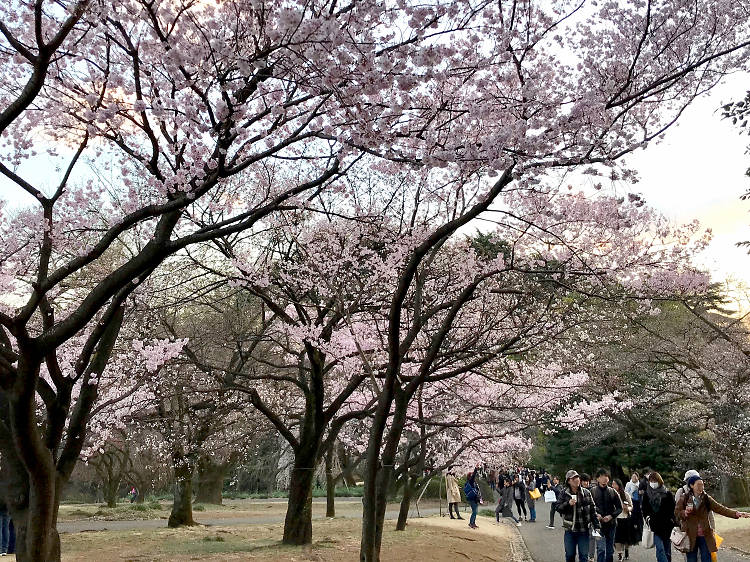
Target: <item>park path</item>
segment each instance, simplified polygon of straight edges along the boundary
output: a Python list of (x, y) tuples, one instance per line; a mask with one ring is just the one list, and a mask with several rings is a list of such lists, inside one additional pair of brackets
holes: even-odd
[[(549, 504), (537, 501), (537, 521), (533, 523), (523, 522), (519, 530), (529, 552), (534, 562), (560, 562), (564, 561), (563, 532), (559, 515), (555, 519), (556, 529), (545, 528), (549, 521)], [(655, 551), (651, 549), (645, 549), (640, 546), (633, 546), (630, 551), (630, 562), (655, 562)], [(722, 548), (719, 553), (718, 562), (750, 562), (750, 557), (730, 549)], [(685, 559), (680, 553), (673, 551), (673, 562), (680, 562)], [(617, 557), (615, 553), (615, 562)]]

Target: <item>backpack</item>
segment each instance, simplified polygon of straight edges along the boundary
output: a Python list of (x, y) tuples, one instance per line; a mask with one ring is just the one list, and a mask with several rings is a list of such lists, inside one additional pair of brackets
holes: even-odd
[(467, 481), (464, 487), (464, 491), (467, 501), (478, 501), (478, 497), (477, 490), (473, 487), (469, 481)]

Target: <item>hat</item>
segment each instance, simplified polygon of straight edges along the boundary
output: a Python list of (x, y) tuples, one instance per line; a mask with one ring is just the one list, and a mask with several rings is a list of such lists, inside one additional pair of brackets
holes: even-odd
[(576, 470), (570, 469), (572, 470), (567, 471), (566, 476), (566, 482), (571, 479), (579, 476), (579, 475)]
[(700, 475), (698, 471), (693, 469), (686, 471), (683, 479), (686, 483), (691, 477), (695, 476), (700, 477)]
[(702, 478), (698, 475), (693, 475), (695, 476), (690, 476), (687, 481), (687, 483), (689, 486), (693, 486), (698, 480), (702, 480)]

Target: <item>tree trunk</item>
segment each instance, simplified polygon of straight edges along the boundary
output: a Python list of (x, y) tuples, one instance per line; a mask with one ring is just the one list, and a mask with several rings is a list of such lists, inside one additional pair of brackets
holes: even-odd
[(283, 539), (283, 544), (296, 545), (303, 545), (312, 543), (312, 486), (314, 478), (314, 470), (316, 454), (295, 454), (295, 462), (290, 482), (288, 506), (285, 519)]
[(413, 496), (415, 480), (406, 476), (404, 486), (404, 490), (399, 512), (396, 528), (397, 531), (404, 531), (406, 527), (411, 500)]
[(168, 526), (172, 528), (182, 526), (191, 526), (196, 524), (193, 519), (192, 508), (192, 490), (193, 462), (189, 459), (187, 455), (182, 455), (178, 453), (173, 453), (173, 465), (175, 474), (173, 507), (168, 522)]
[(325, 458), (326, 480), (326, 517), (335, 518), (335, 484), (336, 480), (332, 472), (333, 468), (333, 463), (334, 445), (331, 445), (328, 450)]
[(222, 494), (226, 473), (228, 468), (228, 464), (224, 463), (219, 464), (211, 462), (211, 459), (202, 459), (198, 466), (197, 477), (197, 488), (195, 502), (220, 505), (222, 504)]
[(395, 402), (395, 410), (382, 454), (380, 452), (386, 423), (391, 402), (387, 397), (382, 394), (376, 413), (368, 445), (367, 460), (365, 471), (365, 487), (363, 497), (363, 514), (360, 562), (379, 562), (385, 514), (387, 505), (387, 496), (395, 462), (398, 443), (405, 423), (408, 398), (402, 395)]

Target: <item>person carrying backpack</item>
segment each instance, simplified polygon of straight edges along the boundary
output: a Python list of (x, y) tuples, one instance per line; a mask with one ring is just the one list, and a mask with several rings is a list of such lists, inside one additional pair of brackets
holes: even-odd
[(480, 466), (478, 463), (472, 473), (467, 473), (467, 481), (464, 487), (464, 492), (467, 500), (472, 510), (469, 522), (469, 527), (473, 529), (477, 529), (476, 520), (478, 506), (481, 500), (481, 493), (477, 482), (476, 481), (476, 476)]

